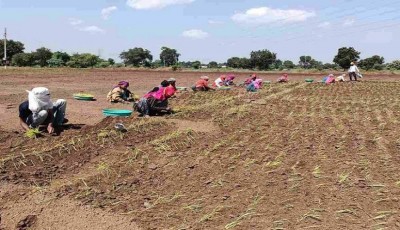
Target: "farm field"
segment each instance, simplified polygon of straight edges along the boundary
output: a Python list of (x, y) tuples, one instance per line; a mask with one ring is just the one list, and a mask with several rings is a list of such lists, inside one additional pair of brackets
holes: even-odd
[[(104, 100), (107, 92), (118, 80), (128, 80), (134, 93), (141, 95), (164, 79), (175, 77), (179, 86), (190, 86), (203, 74), (199, 72), (171, 72), (112, 70), (10, 70), (0, 73), (0, 217), (0, 229), (23, 229), (25, 225), (33, 229), (301, 229), (400, 229), (400, 81), (397, 75), (367, 75), (358, 83), (347, 82), (328, 85), (304, 82), (305, 78), (321, 79), (323, 74), (292, 74), (288, 84), (272, 83), (257, 93), (248, 93), (240, 88), (229, 91), (183, 93), (170, 102), (177, 112), (172, 115), (147, 119), (134, 116), (127, 118), (102, 118), (101, 109), (111, 106)], [(64, 98), (68, 100), (67, 117), (74, 126), (57, 137), (45, 135), (37, 139), (29, 139), (19, 130), (17, 113), (19, 103), (27, 97), (26, 90), (36, 86), (48, 86), (54, 98)], [(85, 92), (95, 94), (97, 101), (87, 102), (73, 100), (72, 93)], [(280, 75), (260, 73), (258, 77), (274, 82)], [(127, 127), (128, 132), (122, 133), (115, 130), (114, 125), (120, 121)], [(237, 73), (238, 81), (244, 80), (249, 73)], [(203, 73), (214, 79), (221, 73)], [(115, 105), (120, 108), (129, 108), (129, 105)]]

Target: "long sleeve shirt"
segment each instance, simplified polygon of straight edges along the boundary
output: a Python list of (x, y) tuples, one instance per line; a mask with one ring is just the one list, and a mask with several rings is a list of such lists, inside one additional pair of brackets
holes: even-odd
[(352, 73), (351, 72), (359, 73), (359, 70), (357, 66), (356, 65), (352, 65), (352, 67), (351, 65), (348, 71), (348, 72)]

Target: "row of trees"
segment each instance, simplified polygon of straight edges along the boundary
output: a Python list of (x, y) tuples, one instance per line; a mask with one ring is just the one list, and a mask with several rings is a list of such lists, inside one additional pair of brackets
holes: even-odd
[[(40, 48), (33, 52), (28, 53), (24, 53), (25, 48), (23, 43), (18, 41), (7, 40), (7, 56), (13, 66), (19, 66), (61, 67), (65, 66), (73, 68), (82, 68), (118, 66), (149, 67), (149, 68), (170, 67), (174, 69), (183, 68), (191, 68), (198, 69), (204, 66), (211, 68), (220, 68), (224, 66), (232, 68), (263, 70), (278, 70), (298, 68), (307, 69), (347, 69), (352, 61), (358, 61), (358, 66), (363, 69), (368, 70), (376, 70), (391, 69), (400, 70), (400, 60), (385, 64), (384, 57), (377, 55), (360, 60), (360, 53), (352, 47), (344, 47), (340, 48), (332, 63), (323, 63), (307, 55), (300, 56), (297, 64), (289, 60), (283, 60), (277, 59), (277, 54), (266, 49), (251, 52), (249, 57), (233, 57), (228, 59), (226, 63), (219, 63), (214, 61), (204, 64), (199, 61), (187, 62), (178, 61), (180, 56), (177, 50), (166, 47), (162, 47), (159, 59), (153, 61), (153, 56), (149, 50), (137, 47), (122, 52), (119, 56), (123, 62), (116, 64), (112, 58), (105, 60), (96, 55), (88, 53), (68, 55), (68, 53), (59, 51), (53, 52), (49, 49), (44, 47)], [(4, 56), (2, 48), (0, 49), (0, 57)], [(5, 41), (0, 40), (0, 45)]]

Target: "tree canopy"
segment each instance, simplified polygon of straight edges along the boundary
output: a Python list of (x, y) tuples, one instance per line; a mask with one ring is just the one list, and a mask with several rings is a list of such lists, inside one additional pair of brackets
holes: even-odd
[(264, 50), (252, 51), (250, 55), (250, 62), (252, 67), (261, 70), (267, 70), (271, 64), (275, 63), (276, 59), (276, 53), (270, 52), (270, 51), (266, 49)]
[(176, 49), (172, 49), (167, 47), (163, 47), (161, 48), (160, 59), (164, 65), (168, 67), (174, 65), (178, 63), (180, 54), (178, 53)]
[[(7, 40), (7, 60), (12, 60), (13, 56), (16, 54), (23, 53), (25, 49), (24, 45), (22, 42), (11, 40)], [(3, 59), (4, 55), (4, 51), (2, 47), (4, 46), (1, 46), (0, 51), (0, 59)], [(4, 39), (0, 39), (0, 44), (2, 45), (4, 44)], [(0, 63), (1, 65), (1, 61)]]
[(384, 58), (378, 55), (374, 55), (374, 56), (368, 58), (362, 59), (359, 63), (359, 67), (364, 69), (367, 70), (374, 69), (379, 70), (383, 69), (384, 59)]
[(356, 51), (353, 47), (343, 47), (339, 49), (338, 50), (338, 54), (334, 57), (333, 62), (337, 64), (344, 69), (346, 69), (350, 67), (350, 63), (359, 59), (360, 52)]
[(126, 65), (132, 65), (136, 67), (143, 66), (150, 66), (152, 59), (153, 61), (153, 57), (151, 54), (149, 50), (137, 47), (136, 47), (125, 52), (124, 50), (120, 55), (120, 57)]

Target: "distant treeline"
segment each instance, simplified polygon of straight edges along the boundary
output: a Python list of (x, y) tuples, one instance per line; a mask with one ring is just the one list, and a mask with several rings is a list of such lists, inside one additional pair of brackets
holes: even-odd
[[(27, 53), (24, 52), (25, 48), (23, 43), (19, 41), (7, 40), (7, 60), (2, 62), (1, 65), (8, 64), (8, 65), (24, 67), (59, 67), (82, 68), (132, 67), (158, 68), (163, 67), (172, 67), (173, 71), (182, 68), (191, 68), (195, 69), (206, 68), (226, 68), (226, 67), (238, 69), (261, 70), (309, 69), (325, 70), (323, 69), (343, 70), (349, 68), (351, 62), (355, 61), (361, 69), (368, 70), (400, 70), (400, 59), (389, 63), (385, 63), (384, 57), (377, 55), (360, 60), (360, 52), (356, 51), (353, 47), (344, 47), (340, 48), (332, 63), (323, 63), (307, 55), (300, 56), (298, 63), (288, 60), (281, 60), (277, 58), (277, 54), (266, 49), (251, 52), (249, 57), (231, 57), (224, 63), (220, 63), (213, 61), (206, 63), (202, 63), (198, 61), (189, 62), (179, 61), (180, 55), (176, 49), (166, 47), (162, 47), (159, 59), (153, 61), (153, 57), (150, 51), (144, 48), (136, 47), (122, 52), (119, 56), (123, 63), (117, 63), (111, 58), (105, 60), (96, 55), (88, 53), (78, 53), (70, 54), (60, 51), (52, 52), (49, 48), (42, 47), (33, 52)], [(0, 57), (4, 57), (4, 52), (2, 48), (0, 51)], [(0, 44), (3, 44), (4, 40), (0, 40)]]

